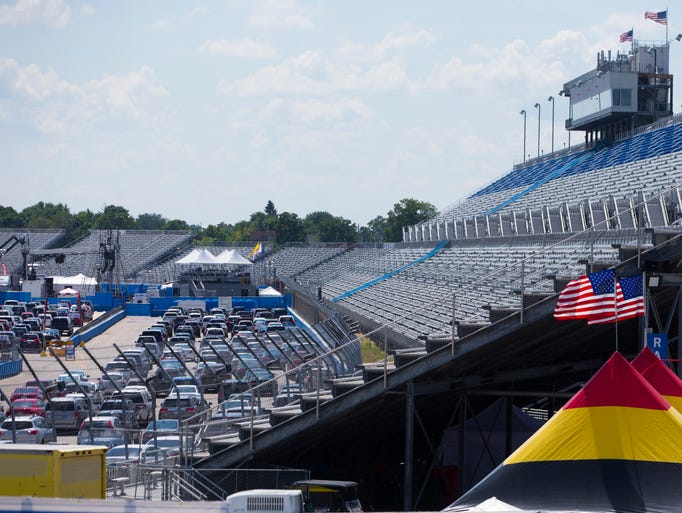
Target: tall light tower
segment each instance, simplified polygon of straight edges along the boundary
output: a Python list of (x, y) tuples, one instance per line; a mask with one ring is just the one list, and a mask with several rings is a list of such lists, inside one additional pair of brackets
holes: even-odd
[(538, 109), (538, 120), (537, 141), (537, 156), (539, 159), (540, 153), (540, 140), (541, 118), (541, 106), (539, 103), (535, 103), (534, 107)]
[(520, 113), (523, 117), (523, 161), (525, 164), (526, 158), (526, 122), (527, 114), (525, 110), (521, 110)]
[(552, 106), (551, 128), (551, 151), (553, 154), (554, 150), (554, 120), (555, 122), (554, 113), (554, 98), (553, 96), (549, 96), (547, 101), (551, 102)]

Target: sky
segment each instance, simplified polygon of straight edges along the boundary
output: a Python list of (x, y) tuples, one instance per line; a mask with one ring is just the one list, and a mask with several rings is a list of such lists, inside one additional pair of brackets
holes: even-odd
[[(122, 205), (134, 216), (148, 212), (198, 225), (239, 222), (272, 201), (279, 212), (294, 212), (303, 218), (310, 212), (326, 211), (363, 226), (405, 197), (430, 202), (441, 210), (501, 176), (523, 159), (523, 119), (519, 111), (527, 110), (527, 153), (536, 155), (539, 116), (541, 153), (550, 153), (554, 105), (554, 149), (569, 144), (564, 125), (569, 103), (557, 94), (565, 82), (595, 68), (597, 51), (627, 51), (630, 43), (619, 43), (619, 34), (632, 28), (639, 41), (665, 41), (665, 27), (644, 18), (644, 12), (663, 10), (665, 5), (613, 0), (459, 2), (448, 0), (329, 0), (321, 1), (269, 0), (192, 1), (188, 0), (0, 0), (0, 204), (21, 210), (40, 201), (66, 204), (73, 213), (88, 209), (98, 213), (107, 205)], [(672, 74), (682, 68), (682, 44), (672, 39), (682, 28), (682, 10), (668, 9)], [(571, 135), (571, 144), (581, 141), (580, 133)], [(673, 98), (682, 98), (677, 85)]]

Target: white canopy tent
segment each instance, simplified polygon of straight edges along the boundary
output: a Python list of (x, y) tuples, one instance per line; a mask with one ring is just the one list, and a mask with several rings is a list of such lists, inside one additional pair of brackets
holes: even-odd
[(185, 265), (196, 265), (215, 264), (219, 263), (215, 256), (211, 252), (204, 248), (200, 249), (196, 248), (189, 253), (189, 254), (175, 262), (176, 264)]
[(217, 258), (220, 263), (230, 265), (253, 265), (253, 263), (247, 259), (242, 256), (241, 254), (234, 250), (224, 250)]
[(64, 289), (70, 288), (83, 296), (94, 293), (97, 285), (97, 281), (95, 278), (89, 277), (81, 273), (71, 276), (52, 276), (53, 286), (57, 293)]
[(57, 295), (61, 297), (76, 296), (80, 296), (80, 292), (70, 287), (67, 287), (57, 292)]
[(259, 289), (258, 294), (260, 296), (268, 296), (273, 297), (278, 296), (282, 296), (282, 294), (271, 286), (269, 286), (262, 289)]

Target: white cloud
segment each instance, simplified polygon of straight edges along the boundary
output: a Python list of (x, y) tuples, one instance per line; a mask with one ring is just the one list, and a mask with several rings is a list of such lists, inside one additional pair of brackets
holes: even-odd
[(362, 61), (380, 60), (390, 54), (405, 50), (412, 47), (428, 47), (433, 45), (437, 40), (436, 36), (429, 31), (424, 29), (418, 29), (396, 33), (390, 32), (378, 43), (374, 45), (364, 45), (351, 42), (347, 42), (341, 45), (339, 49), (339, 53), (345, 60)]
[(167, 20), (161, 19), (153, 22), (148, 25), (147, 27), (153, 30), (165, 30), (169, 28), (171, 23)]
[(228, 83), (223, 83), (218, 89), (222, 92), (248, 96), (269, 94), (282, 95), (324, 95), (337, 92), (362, 91), (364, 93), (383, 93), (389, 91), (408, 88), (407, 73), (401, 60), (394, 59), (366, 66), (333, 62), (320, 52), (305, 52), (294, 57), (287, 59), (279, 64), (263, 67), (245, 78)]
[(52, 69), (44, 70), (34, 64), (22, 66), (11, 58), (0, 58), (0, 86), (4, 85), (10, 93), (5, 105), (8, 110), (17, 116), (28, 115), (35, 128), (44, 133), (61, 133), (68, 129), (85, 130), (93, 124), (105, 125), (115, 119), (119, 123), (127, 121), (140, 122), (153, 119), (152, 106), (155, 100), (169, 95), (166, 89), (157, 83), (154, 71), (146, 66), (122, 76), (108, 75), (100, 79), (87, 82), (83, 84), (73, 84), (63, 79)]
[(96, 10), (94, 6), (90, 4), (86, 3), (82, 4), (80, 8), (80, 12), (85, 15), (92, 15), (96, 13)]
[(187, 15), (188, 18), (192, 18), (198, 16), (204, 15), (208, 13), (209, 11), (208, 7), (204, 5), (198, 5), (193, 8)]
[(328, 84), (323, 80), (313, 77), (318, 74), (325, 75), (325, 64), (320, 53), (316, 52), (307, 52), (286, 60), (278, 65), (267, 66), (260, 69), (250, 76), (230, 84), (222, 83), (218, 90), (227, 93), (234, 93), (245, 96), (269, 94), (310, 94), (317, 95), (329, 92)]
[(320, 122), (332, 123), (351, 120), (357, 118), (369, 118), (375, 116), (375, 111), (369, 107), (359, 98), (335, 98), (330, 99), (318, 99), (287, 101), (275, 100), (269, 103), (265, 110), (272, 114), (284, 110), (294, 124), (309, 124)]
[(63, 28), (69, 23), (71, 15), (71, 9), (61, 0), (18, 0), (12, 5), (4, 5), (0, 6), (0, 25), (23, 26), (46, 26), (56, 28)]
[(276, 56), (276, 51), (270, 45), (254, 41), (250, 39), (244, 39), (229, 41), (222, 39), (203, 42), (198, 52), (216, 55), (221, 55), (237, 57), (249, 59), (269, 59)]
[(267, 30), (272, 29), (313, 29), (315, 25), (309, 14), (305, 12), (294, 0), (268, 0), (268, 1), (256, 4), (258, 9), (249, 17), (248, 24), (255, 28)]

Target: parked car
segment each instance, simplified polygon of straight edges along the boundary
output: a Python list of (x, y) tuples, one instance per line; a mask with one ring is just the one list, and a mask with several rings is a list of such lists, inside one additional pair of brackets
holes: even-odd
[(39, 416), (15, 416), (14, 421), (10, 418), (4, 420), (0, 426), (0, 440), (6, 441), (7, 440), (12, 441), (13, 437), (13, 432), (16, 433), (15, 439), (17, 443), (45, 444), (49, 442), (56, 442), (56, 437), (53, 430), (45, 424), (43, 417)]
[(82, 422), (88, 415), (88, 410), (86, 402), (83, 398), (75, 397), (56, 397), (46, 404), (46, 413), (45, 418), (47, 423), (50, 425), (54, 424), (57, 429), (77, 431)]
[(126, 433), (119, 418), (115, 416), (98, 416), (92, 417), (92, 421), (88, 418), (83, 421), (80, 427), (77, 437), (77, 444), (96, 445), (103, 445), (107, 447), (112, 447), (125, 443)]
[(141, 445), (128, 444), (128, 445), (117, 445), (108, 449), (106, 456), (106, 465), (107, 467), (135, 465), (139, 464), (142, 447)]
[(142, 434), (141, 443), (145, 444), (154, 437), (154, 433), (156, 432), (157, 437), (170, 435), (171, 434), (179, 434), (180, 428), (177, 418), (173, 419), (167, 418), (169, 419), (160, 419), (155, 421), (157, 422), (152, 421), (148, 424)]
[(212, 420), (221, 419), (230, 419), (250, 417), (252, 415), (260, 415), (261, 411), (258, 405), (252, 403), (252, 397), (237, 397), (235, 398), (231, 398), (220, 404), (212, 416)]
[(109, 417), (111, 416), (119, 418), (123, 426), (127, 429), (134, 429), (137, 425), (135, 404), (128, 398), (119, 398), (106, 399), (101, 405), (96, 415), (101, 416)]
[(20, 346), (21, 350), (25, 353), (37, 353), (41, 352), (42, 348), (42, 342), (41, 338), (40, 333), (35, 332), (31, 331), (24, 334), (20, 337)]
[(20, 398), (11, 402), (11, 407), (7, 409), (6, 414), (8, 416), (12, 414), (12, 410), (14, 411), (14, 415), (33, 416), (38, 416), (45, 417), (45, 403), (42, 399), (36, 398)]
[(58, 316), (53, 318), (51, 324), (51, 328), (59, 330), (61, 336), (65, 336), (69, 337), (73, 335), (74, 329), (72, 320), (68, 316), (64, 315), (65, 316)]
[(140, 462), (144, 464), (154, 463), (155, 460), (163, 461), (170, 460), (173, 464), (177, 458), (181, 456), (181, 450), (183, 454), (191, 454), (194, 445), (193, 436), (189, 435), (183, 435), (182, 444), (182, 448), (180, 435), (166, 435), (168, 436), (157, 437), (156, 439), (152, 439), (143, 446), (140, 455)]
[[(122, 389), (122, 395), (133, 402), (135, 408), (135, 412), (134, 416), (135, 420), (135, 425), (138, 429), (146, 426), (149, 421), (153, 416), (152, 401), (152, 397), (148, 389), (144, 386), (127, 386)], [(114, 397), (120, 397), (117, 393)]]
[(104, 394), (110, 394), (117, 391), (117, 386), (121, 389), (125, 387), (127, 383), (123, 375), (119, 372), (112, 372), (102, 375), (98, 383), (99, 390)]
[(40, 387), (34, 386), (27, 386), (23, 387), (17, 387), (12, 393), (10, 397), (10, 402), (14, 402), (15, 400), (23, 398), (44, 399), (45, 396)]
[(169, 394), (163, 401), (159, 410), (158, 418), (161, 419), (173, 418), (183, 420), (193, 417), (203, 412), (202, 416), (196, 418), (197, 422), (208, 420), (208, 414), (209, 406), (206, 401), (198, 397), (191, 395), (178, 398)]

